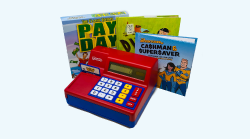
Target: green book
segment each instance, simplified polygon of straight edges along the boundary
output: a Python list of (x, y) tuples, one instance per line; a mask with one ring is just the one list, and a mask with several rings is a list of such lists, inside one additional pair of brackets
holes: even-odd
[(156, 34), (167, 35), (178, 36), (179, 32), (181, 18), (177, 15), (159, 15), (161, 16), (153, 17), (142, 17), (144, 16), (136, 17), (119, 17), (115, 20), (117, 20), (116, 26), (117, 30), (116, 34), (117, 36), (117, 40), (116, 45), (118, 50), (120, 50), (134, 53), (135, 51), (135, 34), (136, 32), (141, 33)]

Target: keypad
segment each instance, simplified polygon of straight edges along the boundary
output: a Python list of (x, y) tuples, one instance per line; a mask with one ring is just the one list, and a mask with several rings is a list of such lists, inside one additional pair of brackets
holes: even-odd
[(102, 77), (93, 88), (90, 92), (89, 95), (103, 100), (107, 101), (111, 103), (125, 107), (130, 109), (134, 109), (137, 104), (140, 97), (144, 90), (144, 88), (140, 87), (127, 83), (113, 79), (106, 77)]

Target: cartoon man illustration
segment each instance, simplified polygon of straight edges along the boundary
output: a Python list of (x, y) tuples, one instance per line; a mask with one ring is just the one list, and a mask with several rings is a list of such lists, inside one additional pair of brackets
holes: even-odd
[(79, 60), (78, 68), (79, 66), (80, 68), (80, 63), (85, 64), (87, 63), (89, 59), (87, 58), (88, 54), (89, 53), (85, 52), (84, 51), (83, 56), (81, 59), (76, 52), (76, 56)]
[(176, 84), (174, 90), (175, 94), (179, 88), (180, 89), (182, 94), (184, 95), (182, 96), (185, 96), (187, 87), (186, 88), (186, 83), (188, 80), (190, 76), (191, 69), (187, 67), (188, 63), (188, 60), (183, 58), (181, 61), (181, 65), (177, 65), (179, 66), (175, 67), (176, 75)]
[(168, 35), (170, 31), (166, 28), (161, 28), (158, 32), (157, 34), (164, 35)]
[(159, 76), (162, 78), (161, 87), (159, 87), (165, 90), (171, 91), (172, 87), (174, 88), (176, 80), (174, 69), (175, 69), (175, 65), (171, 62), (169, 62), (165, 68), (165, 71), (164, 71), (160, 73), (159, 72)]

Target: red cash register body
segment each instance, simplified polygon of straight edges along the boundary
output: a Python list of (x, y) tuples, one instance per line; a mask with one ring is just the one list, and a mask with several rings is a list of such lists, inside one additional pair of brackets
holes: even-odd
[[(119, 123), (129, 127), (134, 127), (140, 117), (150, 98), (154, 92), (156, 85), (157, 81), (158, 67), (158, 59), (154, 58), (123, 51), (108, 48), (100, 46), (98, 46), (91, 50), (91, 55), (90, 55), (88, 64), (94, 67), (98, 67), (100, 70), (100, 76), (94, 74), (82, 72), (65, 88), (65, 96), (67, 100), (68, 104), (90, 112), (103, 117)], [(129, 109), (125, 107), (94, 97), (88, 94), (102, 77), (107, 77), (116, 80), (131, 84), (139, 87), (144, 88), (140, 95), (138, 102), (134, 109)], [(118, 63), (124, 65), (141, 69), (146, 70), (146, 74), (144, 80), (138, 79), (109, 71), (109, 66), (110, 62)], [(69, 97), (72, 97), (76, 100), (70, 100)], [(115, 118), (111, 116), (117, 114)], [(124, 118), (119, 119), (119, 115)], [(85, 103), (80, 104), (81, 100)], [(105, 110), (109, 111), (108, 115)], [(129, 100), (132, 102), (134, 100)], [(111, 114), (114, 112), (116, 114)]]

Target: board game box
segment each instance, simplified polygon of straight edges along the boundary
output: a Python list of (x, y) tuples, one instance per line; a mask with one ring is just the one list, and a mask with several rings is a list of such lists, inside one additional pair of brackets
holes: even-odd
[(197, 38), (183, 37), (178, 36), (162, 35), (150, 34), (140, 33), (136, 33), (135, 49), (135, 53), (147, 56), (158, 58), (158, 72), (157, 87), (159, 88), (185, 96), (186, 95), (186, 91), (188, 87), (191, 71), (197, 40)]
[(146, 17), (142, 16), (136, 17), (121, 17), (117, 18), (117, 28), (119, 28), (119, 30), (117, 30), (117, 49), (120, 50), (134, 53), (135, 51), (135, 33), (159, 34), (166, 35), (178, 36), (181, 18), (177, 15), (160, 15), (162, 16), (150, 17)]
[(127, 17), (129, 16), (128, 12), (124, 11), (118, 12), (103, 13), (93, 14), (81, 15), (61, 17), (66, 46), (69, 62), (72, 78), (74, 78), (81, 72), (80, 63), (87, 64), (89, 59), (90, 51), (97, 46), (102, 46), (112, 48), (116, 48), (116, 17)]

